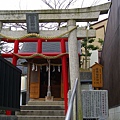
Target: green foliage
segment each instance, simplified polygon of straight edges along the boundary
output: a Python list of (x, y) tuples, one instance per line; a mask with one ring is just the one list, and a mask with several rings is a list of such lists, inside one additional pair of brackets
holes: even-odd
[[(85, 69), (87, 69), (87, 63), (88, 57), (92, 56), (91, 55), (90, 51), (92, 50), (96, 50), (101, 49), (99, 47), (94, 45), (93, 42), (94, 44), (95, 39), (92, 38), (88, 39), (90, 38), (86, 38), (82, 40), (81, 43), (81, 48), (83, 48), (82, 51), (84, 48), (84, 53), (83, 50), (81, 56), (84, 56), (85, 62)], [(99, 38), (98, 40), (98, 44), (99, 42), (102, 46), (103, 43), (103, 40)]]
[(85, 49), (85, 53), (82, 53), (82, 56), (91, 56), (91, 53), (88, 51), (92, 50), (96, 50), (100, 48), (98, 46), (94, 46), (92, 43), (96, 40), (92, 38), (88, 39), (86, 37), (83, 41), (82, 39), (81, 46), (81, 47)]
[(83, 52), (81, 55), (82, 56), (86, 56), (84, 55), (91, 56), (91, 54), (88, 50), (85, 55)]
[(87, 48), (90, 50), (96, 50), (100, 48), (97, 46), (92, 45), (88, 45)]
[(90, 43), (92, 43), (96, 40), (92, 39), (89, 39), (88, 42)]
[(98, 41), (102, 46), (104, 41), (101, 39), (101, 38), (98, 38)]

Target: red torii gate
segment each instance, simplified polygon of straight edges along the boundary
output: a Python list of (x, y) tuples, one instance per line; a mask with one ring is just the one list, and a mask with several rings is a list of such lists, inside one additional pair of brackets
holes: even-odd
[[(37, 53), (37, 54), (41, 54), (47, 56), (56, 56), (61, 54), (60, 58), (62, 59), (62, 75), (63, 79), (64, 91), (64, 97), (65, 109), (65, 113), (67, 112), (68, 104), (68, 100), (67, 96), (68, 90), (68, 75), (67, 62), (68, 54), (63, 54), (66, 53), (66, 47), (65, 42), (69, 41), (68, 40), (68, 38), (60, 38), (52, 39), (48, 40), (39, 38), (24, 38), (19, 40), (18, 38), (18, 40), (12, 39), (2, 38), (1, 40), (6, 42), (9, 43), (14, 43), (14, 49), (13, 53), (2, 53), (2, 57), (7, 58), (12, 58), (12, 63), (15, 67), (17, 64), (17, 60), (19, 59), (18, 55), (19, 56), (23, 57), (30, 56)], [(36, 53), (19, 53), (18, 51), (19, 47), (19, 43), (21, 42), (37, 42), (37, 49)], [(60, 42), (61, 44), (60, 43), (61, 52), (54, 52), (56, 53), (49, 52), (45, 53), (47, 52), (42, 52), (42, 42)], [(41, 56), (36, 56), (35, 55), (35, 59), (37, 57), (37, 58)]]

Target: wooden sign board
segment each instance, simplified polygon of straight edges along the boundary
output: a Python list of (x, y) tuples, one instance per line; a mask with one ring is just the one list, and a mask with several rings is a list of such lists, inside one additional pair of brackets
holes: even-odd
[(99, 88), (103, 87), (103, 83), (102, 74), (102, 68), (103, 66), (97, 63), (96, 63), (91, 67), (92, 69), (92, 86), (98, 88)]

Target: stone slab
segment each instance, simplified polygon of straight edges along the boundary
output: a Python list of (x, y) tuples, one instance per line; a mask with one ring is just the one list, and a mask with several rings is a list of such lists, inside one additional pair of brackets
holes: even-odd
[(92, 72), (80, 72), (80, 80), (92, 80)]

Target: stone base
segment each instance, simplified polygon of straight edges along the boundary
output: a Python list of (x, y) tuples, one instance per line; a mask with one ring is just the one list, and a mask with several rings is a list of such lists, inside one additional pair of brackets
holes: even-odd
[(53, 96), (45, 96), (45, 101), (53, 101)]
[(14, 115), (6, 116), (8, 115), (0, 115), (0, 120), (18, 120), (16, 116)]

